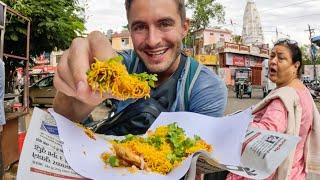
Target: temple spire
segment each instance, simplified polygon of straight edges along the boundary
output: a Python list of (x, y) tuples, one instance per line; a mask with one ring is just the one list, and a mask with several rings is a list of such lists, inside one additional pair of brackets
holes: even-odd
[(253, 45), (257, 45), (264, 44), (264, 40), (262, 28), (259, 14), (255, 4), (254, 0), (248, 0), (247, 3), (244, 13), (243, 20), (243, 25), (242, 36), (243, 42), (244, 44)]

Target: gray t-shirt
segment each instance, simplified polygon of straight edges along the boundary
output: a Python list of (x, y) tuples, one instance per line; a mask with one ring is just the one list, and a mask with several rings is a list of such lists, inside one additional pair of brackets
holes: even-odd
[(0, 58), (0, 125), (4, 125), (5, 124), (5, 120), (4, 103), (4, 99), (5, 83), (5, 70), (4, 63)]
[[(219, 117), (223, 116), (225, 109), (227, 101), (227, 89), (225, 83), (214, 73), (208, 68), (203, 65), (200, 73), (191, 91), (189, 102), (189, 107), (188, 111), (202, 114), (215, 117)], [(128, 67), (130, 66), (131, 58), (131, 50), (119, 52), (119, 55), (123, 56), (124, 60), (124, 64)], [(117, 103), (117, 113), (123, 109), (133, 102), (133, 100), (129, 100), (125, 101), (121, 101)], [(146, 67), (141, 63), (139, 63), (138, 67), (136, 72), (138, 73), (146, 71)], [(177, 93), (179, 93), (180, 86), (183, 86), (178, 80), (177, 89)], [(172, 111), (181, 111), (178, 106), (170, 110)], [(178, 95), (176, 101), (179, 101)]]

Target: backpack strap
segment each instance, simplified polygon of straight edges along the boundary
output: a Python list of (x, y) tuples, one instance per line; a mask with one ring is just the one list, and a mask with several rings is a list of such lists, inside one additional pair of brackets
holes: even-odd
[(188, 57), (189, 65), (189, 67), (186, 72), (187, 72), (187, 75), (184, 90), (184, 110), (189, 110), (189, 101), (191, 94), (192, 89), (199, 75), (202, 68), (202, 64), (201, 66), (197, 61), (190, 57)]
[(138, 65), (139, 63), (139, 59), (137, 55), (134, 50), (131, 50), (130, 57), (131, 57), (131, 61), (128, 69), (129, 74), (135, 73), (137, 70)]

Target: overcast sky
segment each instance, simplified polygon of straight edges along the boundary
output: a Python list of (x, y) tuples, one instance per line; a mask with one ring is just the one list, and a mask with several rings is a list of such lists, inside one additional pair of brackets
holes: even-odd
[[(270, 43), (276, 39), (276, 29), (278, 29), (279, 34), (279, 38), (286, 37), (297, 40), (301, 44), (309, 44), (309, 34), (306, 30), (308, 29), (308, 23), (315, 31), (316, 35), (320, 35), (320, 0), (255, 0), (256, 5), (260, 14), (262, 26), (266, 43)], [(96, 30), (105, 31), (105, 33), (108, 29), (112, 29), (115, 31), (121, 31), (122, 27), (127, 24), (124, 4), (124, 0), (87, 0), (89, 3), (87, 14), (88, 18), (86, 25), (88, 31)], [(225, 18), (225, 25), (219, 25), (227, 28), (233, 31), (237, 34), (241, 34), (242, 28), (242, 20), (247, 0), (218, 0), (225, 8), (226, 15)], [(214, 21), (210, 24), (213, 26), (217, 25)], [(192, 12), (188, 12), (188, 16), (191, 17)], [(231, 19), (233, 23), (233, 27), (231, 24)]]

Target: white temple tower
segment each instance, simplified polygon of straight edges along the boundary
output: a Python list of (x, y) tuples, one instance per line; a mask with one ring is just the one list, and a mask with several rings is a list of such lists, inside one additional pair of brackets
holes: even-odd
[(249, 45), (259, 45), (264, 44), (264, 40), (262, 28), (259, 14), (255, 4), (253, 0), (248, 0), (247, 3), (244, 14), (243, 19), (243, 26), (242, 35), (243, 43)]

